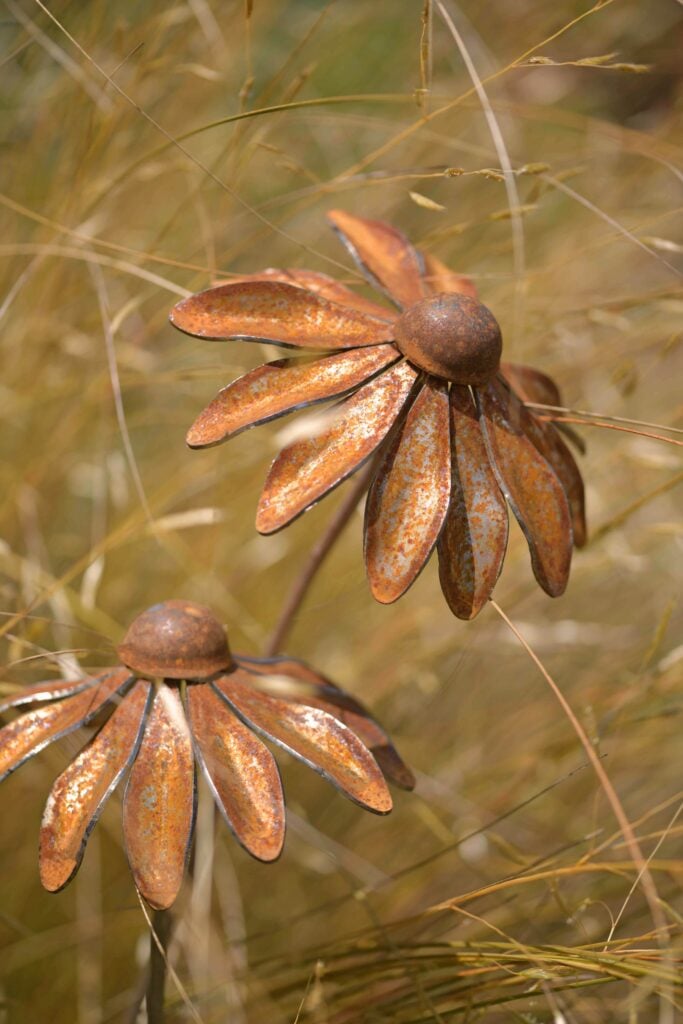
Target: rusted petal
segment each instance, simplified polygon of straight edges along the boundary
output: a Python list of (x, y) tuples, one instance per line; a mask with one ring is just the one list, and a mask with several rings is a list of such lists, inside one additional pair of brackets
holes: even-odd
[(284, 699), (320, 708), (338, 718), (356, 734), (370, 750), (386, 778), (403, 789), (410, 790), (415, 787), (415, 779), (411, 770), (403, 761), (388, 735), (362, 704), (327, 678), (317, 672), (304, 662), (290, 658), (254, 659), (236, 656), (237, 663), (247, 671), (260, 676), (274, 676), (294, 680), (301, 685), (295, 694), (283, 694)]
[(227, 339), (260, 340), (288, 346), (318, 349), (342, 349), (373, 345), (392, 340), (394, 327), (390, 321), (380, 319), (330, 300), (300, 287), (279, 281), (249, 281), (217, 287), (194, 295), (176, 304), (170, 315), (171, 323), (186, 333), (206, 339)]
[(421, 255), (401, 232), (385, 222), (357, 217), (340, 210), (328, 211), (328, 218), (357, 264), (372, 284), (381, 288), (401, 307), (405, 307), (425, 297), (426, 293), (422, 278), (423, 265)]
[(572, 455), (552, 423), (541, 420), (528, 409), (528, 418), (525, 422), (526, 432), (536, 447), (551, 465), (564, 488), (570, 509), (574, 544), (580, 548), (585, 545), (587, 538), (584, 484), (578, 467)]
[(285, 835), (285, 807), (281, 781), (276, 763), (270, 751), (234, 713), (209, 685), (189, 686), (187, 694), (188, 715), (199, 761), (217, 804), (227, 823), (239, 841), (250, 854), (263, 861), (272, 861), (280, 855)]
[(125, 846), (137, 888), (148, 903), (155, 909), (165, 909), (173, 903), (181, 885), (189, 852), (195, 814), (195, 773), (191, 738), (177, 690), (163, 684), (156, 693), (141, 745), (130, 775), (124, 799), (123, 817)]
[(542, 588), (551, 596), (559, 596), (564, 590), (568, 580), (572, 549), (572, 537), (570, 511), (564, 490), (556, 474), (528, 436), (530, 414), (512, 391), (499, 379), (476, 391), (482, 427), (490, 457), (501, 487), (528, 540), (534, 574)]
[(253, 280), (262, 280), (279, 281), (292, 284), (310, 291), (348, 307), (356, 309), (381, 319), (392, 320), (396, 318), (394, 311), (358, 294), (324, 273), (302, 269), (289, 269), (269, 268), (254, 275), (244, 275), (223, 283), (234, 283)]
[(44, 681), (21, 689), (14, 693), (7, 696), (0, 701), (0, 713), (10, 708), (35, 703), (41, 703), (71, 695), (92, 686), (94, 681), (94, 677), (85, 677), (79, 680), (66, 682), (61, 680)]
[(393, 345), (381, 345), (355, 349), (316, 360), (301, 358), (274, 361), (256, 368), (223, 389), (203, 411), (189, 430), (186, 439), (190, 447), (207, 447), (218, 443), (248, 428), (271, 420), (305, 406), (343, 395), (398, 359), (400, 355)]
[(474, 298), (478, 297), (477, 288), (470, 278), (451, 271), (442, 261), (429, 253), (421, 252), (424, 265), (424, 278), (428, 294), (453, 293), (464, 294)]
[(501, 570), (506, 549), (508, 530), (508, 515), (505, 501), (490, 463), (472, 395), (468, 388), (452, 385), (450, 392), (452, 447), (452, 493), (448, 514), (438, 542), (439, 573), (442, 590), (453, 613), (462, 620), (474, 618), (489, 598)]
[(382, 460), (369, 492), (365, 513), (364, 552), (367, 572), (373, 597), (385, 604), (397, 600), (413, 582), (431, 554), (443, 524), (450, 498), (450, 436), (448, 390), (445, 382), (428, 376)]
[(363, 743), (344, 725), (336, 718), (322, 710), (274, 698), (253, 688), (247, 674), (238, 670), (230, 675), (221, 677), (213, 684), (246, 723), (325, 777), (351, 799), (376, 813), (388, 813), (392, 806), (391, 796), (379, 767)]
[(48, 891), (56, 892), (66, 885), (79, 868), (88, 838), (106, 802), (134, 757), (141, 737), (145, 711), (151, 689), (150, 682), (139, 681), (92, 740), (58, 778), (53, 786), (44, 811), (40, 833), (39, 856), (41, 882)]
[(58, 702), (26, 713), (13, 721), (0, 730), (0, 781), (31, 757), (41, 751), (50, 743), (64, 736), (92, 719), (98, 712), (132, 677), (126, 668), (99, 676), (97, 681), (85, 690)]
[(295, 442), (283, 449), (272, 464), (260, 498), (256, 519), (256, 529), (265, 535), (282, 528), (321, 498), (361, 465), (374, 451), (386, 435), (409, 395), (419, 374), (405, 361), (393, 366), (365, 385), (337, 407), (337, 414), (331, 426), (316, 436)]
[[(514, 364), (502, 362), (500, 368), (502, 375), (522, 399), (526, 402), (559, 407), (563, 406), (562, 395), (553, 379), (530, 366), (523, 364)], [(567, 423), (555, 423), (556, 428), (568, 438), (581, 454), (585, 454), (586, 446), (584, 439)]]

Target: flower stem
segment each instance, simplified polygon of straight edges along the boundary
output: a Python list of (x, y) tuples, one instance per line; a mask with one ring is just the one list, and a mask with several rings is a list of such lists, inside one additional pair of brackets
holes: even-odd
[(294, 623), (298, 611), (318, 570), (343, 530), (368, 487), (376, 465), (374, 457), (355, 480), (353, 486), (331, 519), (325, 532), (313, 548), (299, 575), (295, 580), (282, 609), (279, 619), (265, 647), (264, 656), (269, 657), (279, 652)]
[(150, 953), (149, 970), (146, 994), (146, 1007), (148, 1024), (164, 1024), (164, 995), (167, 966), (167, 948), (172, 926), (172, 917), (170, 911), (160, 910), (154, 910), (152, 918), (152, 929), (150, 933)]

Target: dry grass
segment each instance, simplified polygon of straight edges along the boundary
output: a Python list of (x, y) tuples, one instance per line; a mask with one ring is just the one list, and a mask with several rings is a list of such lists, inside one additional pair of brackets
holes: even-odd
[[(227, 623), (236, 650), (261, 650), (307, 548), (343, 495), (331, 498), (282, 535), (259, 539), (251, 525), (259, 487), (277, 443), (277, 424), (205, 453), (185, 450), (184, 430), (217, 388), (263, 358), (256, 346), (203, 344), (174, 333), (165, 320), (175, 297), (207, 285), (215, 275), (282, 265), (313, 267), (361, 283), (323, 223), (329, 205), (389, 219), (475, 281), (503, 324), (508, 357), (534, 363), (560, 380), (569, 407), (681, 429), (681, 174), (680, 6), (672, 2), (544, 3), (445, 5), (483, 86), (479, 96), (437, 4), (429, 40), (416, 0), (255, 2), (250, 20), (241, 2), (47, 3), (7, 0), (1, 27), (5, 157), (2, 163), (2, 417), (0, 586), (6, 687), (68, 671), (76, 654), (86, 666), (109, 664), (125, 623), (151, 602), (179, 595), (211, 604)], [(681, 1018), (682, 713), (680, 447), (597, 427), (584, 432), (592, 544), (576, 557), (569, 593), (553, 603), (533, 585), (524, 541), (515, 529), (496, 599), (533, 647), (569, 701), (618, 793), (646, 859), (666, 929), (659, 934), (628, 844), (573, 729), (534, 664), (492, 608), (470, 625), (451, 618), (431, 566), (396, 607), (374, 605), (363, 578), (358, 521), (345, 533), (310, 593), (288, 645), (373, 705), (420, 776), (416, 795), (400, 795), (388, 820), (364, 815), (299, 766), (286, 767), (291, 822), (285, 855), (274, 868), (252, 863), (201, 808), (195, 870), (181, 897), (171, 958), (196, 1014), (203, 1022), (479, 1022), (668, 1024)], [(39, 889), (35, 852), (40, 811), (52, 779), (79, 744), (74, 738), (31, 762), (1, 788), (0, 1021), (126, 1022), (135, 999), (148, 932), (121, 851), (119, 799), (110, 801), (76, 882), (58, 897)], [(194, 1019), (171, 982), (169, 1021)], [(495, 122), (506, 148), (491, 141)]]

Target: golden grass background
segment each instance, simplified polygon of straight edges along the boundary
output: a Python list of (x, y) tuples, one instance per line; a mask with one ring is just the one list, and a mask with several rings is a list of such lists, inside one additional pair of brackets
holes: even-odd
[[(258, 538), (252, 526), (258, 492), (284, 423), (267, 426), (203, 454), (185, 449), (184, 430), (219, 387), (273, 353), (257, 345), (204, 343), (176, 334), (165, 319), (176, 298), (223, 275), (274, 266), (309, 266), (365, 287), (324, 222), (331, 206), (395, 221), (411, 238), (474, 279), (503, 326), (507, 358), (531, 362), (558, 378), (569, 407), (683, 428), (681, 396), (681, 6), (670, 2), (447, 4), (482, 81), (509, 153), (521, 204), (511, 215), (500, 160), (461, 54), (438, 8), (407, 0), (127, 3), (6, 1), (0, 26), (3, 121), (1, 279), (0, 589), (5, 690), (82, 666), (106, 665), (128, 621), (151, 602), (181, 596), (213, 605), (238, 651), (260, 652), (298, 569), (343, 494), (343, 488), (279, 536)], [(681, 716), (682, 706), (680, 447), (594, 426), (583, 430), (592, 543), (576, 556), (568, 593), (552, 602), (534, 585), (522, 536), (515, 526), (496, 599), (526, 637), (571, 703), (618, 792), (650, 865), (668, 930), (658, 938), (625, 841), (576, 736), (536, 667), (491, 608), (469, 625), (450, 616), (431, 564), (396, 607), (374, 605), (363, 576), (358, 515), (318, 576), (287, 645), (372, 705), (420, 779), (387, 820), (364, 814), (298, 765), (284, 768), (290, 816), (285, 856), (270, 868), (249, 860), (201, 800), (194, 873), (181, 894), (170, 958), (188, 998), (170, 980), (168, 1020), (216, 1022), (524, 1022), (645, 1024), (681, 1020)], [(131, 1022), (147, 951), (147, 929), (121, 849), (120, 796), (112, 799), (92, 837), (80, 875), (64, 893), (49, 897), (39, 886), (35, 851), (41, 810), (52, 780), (82, 743), (73, 737), (33, 760), (0, 788), (0, 1021)], [(515, 280), (511, 226), (523, 227), (525, 265)]]

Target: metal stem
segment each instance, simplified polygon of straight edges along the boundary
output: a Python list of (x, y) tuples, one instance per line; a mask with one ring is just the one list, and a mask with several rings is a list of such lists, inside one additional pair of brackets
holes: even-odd
[(285, 602), (278, 621), (263, 652), (266, 657), (273, 656), (279, 652), (294, 623), (297, 613), (318, 570), (346, 525), (370, 483), (371, 478), (376, 467), (376, 459), (373, 458), (356, 479), (353, 486), (331, 519), (325, 532), (312, 549), (309, 557), (295, 581)]
[(167, 969), (167, 949), (172, 926), (172, 916), (169, 910), (154, 910), (152, 917), (152, 931), (150, 935), (150, 958), (146, 994), (146, 1007), (148, 1024), (164, 1024), (164, 994)]

